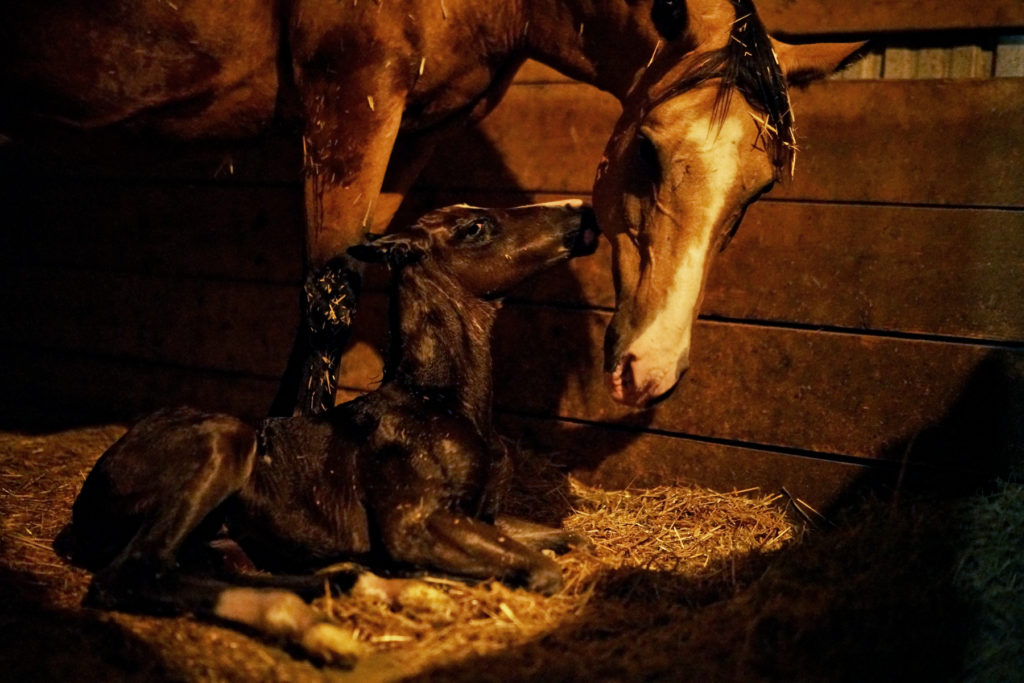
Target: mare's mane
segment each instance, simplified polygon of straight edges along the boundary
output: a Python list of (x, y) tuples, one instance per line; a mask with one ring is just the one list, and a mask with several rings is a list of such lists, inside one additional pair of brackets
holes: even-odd
[(729, 40), (726, 47), (699, 55), (697, 63), (648, 104), (650, 108), (713, 79), (720, 79), (711, 124), (721, 127), (727, 114), (733, 93), (736, 89), (763, 118), (758, 119), (760, 141), (772, 160), (778, 177), (792, 172), (796, 150), (792, 113), (786, 81), (764, 25), (758, 15), (752, 0), (731, 0), (736, 18), (732, 25)]

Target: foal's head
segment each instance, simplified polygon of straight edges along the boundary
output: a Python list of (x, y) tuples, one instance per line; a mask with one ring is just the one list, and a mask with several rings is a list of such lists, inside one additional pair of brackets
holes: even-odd
[(532, 275), (557, 263), (573, 257), (592, 253), (596, 247), (598, 234), (592, 210), (577, 199), (503, 209), (476, 208), (465, 205), (450, 206), (427, 213), (408, 230), (379, 237), (369, 236), (365, 242), (350, 249), (349, 253), (360, 260), (387, 263), (399, 267), (416, 264), (437, 268), (473, 296), (483, 298), (500, 296)]

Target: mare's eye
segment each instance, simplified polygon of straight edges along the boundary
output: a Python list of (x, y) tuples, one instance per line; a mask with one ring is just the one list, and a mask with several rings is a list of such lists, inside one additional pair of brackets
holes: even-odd
[(645, 180), (660, 182), (661, 176), (661, 165), (657, 149), (652, 141), (645, 135), (641, 133), (637, 135), (634, 148), (639, 170), (642, 175), (646, 176)]
[(665, 38), (669, 40), (675, 40), (687, 26), (687, 14), (685, 0), (655, 0), (651, 12), (652, 20), (658, 32)]

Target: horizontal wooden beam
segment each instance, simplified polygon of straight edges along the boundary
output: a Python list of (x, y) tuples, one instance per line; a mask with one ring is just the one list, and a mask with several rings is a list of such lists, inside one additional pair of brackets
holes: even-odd
[(7, 416), (27, 410), (46, 410), (51, 417), (61, 410), (64, 415), (56, 417), (57, 423), (91, 418), (127, 420), (137, 419), (141, 414), (163, 407), (179, 405), (190, 405), (204, 410), (221, 411), (251, 419), (265, 416), (277, 387), (277, 380), (244, 375), (175, 366), (110, 356), (19, 347), (0, 346), (6, 365), (3, 394), (0, 398), (0, 411)]
[(958, 461), (968, 452), (995, 451), (1016, 442), (1004, 427), (1021, 410), (1024, 352), (980, 346), (710, 322), (697, 323), (693, 337), (690, 370), (672, 396), (652, 410), (638, 413), (612, 402), (600, 371), (602, 340), (609, 316), (603, 313), (510, 306), (503, 312), (496, 335), (496, 391), (500, 405), (531, 414), (566, 417), (743, 444), (760, 444), (800, 451), (899, 460), (912, 450), (914, 459)]
[(501, 413), (498, 417), (499, 429), (573, 471), (576, 476), (593, 485), (615, 489), (673, 484), (700, 485), (722, 491), (741, 491), (756, 489), (763, 494), (786, 493), (823, 512), (856, 487), (895, 481), (894, 471), (874, 471), (863, 465), (790, 455), (753, 448), (720, 444), (634, 430), (622, 430), (602, 425), (586, 424)]
[[(770, 194), (773, 198), (924, 205), (1024, 207), (1024, 151), (1012, 141), (1024, 139), (1024, 79), (989, 79), (966, 81), (832, 81), (814, 84), (793, 94), (799, 148), (795, 180), (779, 184)], [(579, 83), (512, 86), (503, 103), (479, 126), (440, 152), (426, 171), (420, 186), (435, 190), (519, 190), (531, 192), (589, 193), (595, 169), (620, 108), (611, 96)]]
[(77, 131), (54, 126), (26, 139), (16, 135), (11, 143), (0, 145), (0, 178), (5, 182), (20, 182), (27, 177), (61, 179), (85, 178), (90, 180), (123, 181), (133, 183), (184, 182), (222, 186), (236, 184), (278, 185), (282, 184), (301, 185), (302, 145), (298, 134), (276, 131), (245, 140), (191, 142), (148, 136), (127, 134), (122, 130)]
[(1024, 224), (1024, 211), (1013, 211), (762, 202), (752, 207), (733, 241), (712, 266), (702, 310), (703, 314), (728, 318), (792, 322), (806, 325), (1006, 341), (1024, 341)]
[(793, 94), (799, 152), (794, 182), (780, 184), (771, 194), (776, 198), (909, 204), (1024, 207), (1024, 150), (1012, 141), (1024, 139), (1024, 79), (987, 79), (973, 80), (823, 82)]
[(864, 0), (854, 3), (834, 0), (757, 0), (758, 11), (770, 32), (789, 35), (876, 33), (903, 31), (951, 30), (968, 29), (993, 29), (1012, 30), (1024, 28), (1024, 5), (1016, 0), (995, 0), (979, 3), (938, 0)]
[(303, 203), (301, 188), (162, 184), (129, 184), (114, 182), (64, 180), (60, 182), (39, 180), (34, 182), (0, 183), (0, 202), (6, 219), (0, 235), (0, 262), (12, 266), (26, 265), (55, 266), (183, 276), (258, 280), (295, 284), (301, 280), (304, 248)]
[(272, 379), (282, 374), (298, 318), (298, 287), (247, 282), (202, 280), (130, 273), (34, 268), (8, 269), (8, 279), (0, 312), (6, 322), (0, 329), (0, 343), (54, 350), (63, 349), (172, 364), (187, 367), (246, 373)]

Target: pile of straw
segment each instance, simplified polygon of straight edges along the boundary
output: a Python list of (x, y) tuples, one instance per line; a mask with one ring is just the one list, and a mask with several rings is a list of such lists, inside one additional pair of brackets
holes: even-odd
[[(424, 578), (429, 588), (399, 605), (386, 603), (369, 595), (343, 599), (323, 598), (316, 603), (334, 620), (349, 627), (371, 652), (388, 653), (388, 668), (409, 676), (441, 663), (448, 664), (522, 646), (584, 620), (597, 599), (605, 610), (612, 601), (628, 611), (650, 599), (685, 609), (732, 593), (755, 577), (760, 563), (750, 561), (753, 556), (767, 557), (803, 533), (784, 513), (777, 496), (753, 496), (753, 491), (724, 494), (696, 487), (663, 487), (632, 491), (607, 491), (589, 487), (570, 477), (567, 486), (543, 486), (558, 480), (548, 475), (519, 490), (508, 506), (519, 512), (549, 508), (553, 497), (571, 510), (563, 525), (591, 540), (593, 549), (576, 548), (558, 559), (565, 579), (565, 588), (549, 598), (493, 582), (472, 585), (446, 579)], [(380, 657), (370, 660), (379, 666)]]
[(88, 611), (80, 607), (90, 574), (65, 565), (51, 550), (51, 541), (69, 517), (71, 503), (92, 463), (124, 430), (115, 426), (36, 434), (0, 433), (0, 626), (6, 635), (0, 645), (0, 667), (13, 680), (262, 680), (330, 682), (388, 680), (482, 681), (487, 680), (878, 680), (895, 678), (1005, 680), (1024, 668), (1024, 596), (1019, 587), (1024, 564), (1024, 487), (1019, 476), (982, 493), (954, 499), (902, 496), (899, 504), (872, 500), (832, 516), (835, 526), (808, 533), (797, 516), (787, 516), (779, 499), (752, 491), (724, 494), (694, 487), (662, 487), (639, 491), (603, 491), (587, 487), (531, 456), (504, 506), (509, 513), (547, 523), (560, 523), (592, 540), (593, 549), (575, 549), (557, 559), (565, 578), (565, 588), (550, 598), (490, 582), (475, 585), (428, 577), (396, 603), (381, 603), (370, 593), (319, 599), (315, 604), (364, 643), (366, 654), (352, 671), (320, 667), (232, 628), (183, 619)]
[[(535, 458), (529, 461), (503, 507), (521, 516), (564, 525), (590, 539), (593, 549), (575, 549), (556, 559), (564, 571), (565, 587), (549, 598), (494, 582), (471, 584), (440, 578), (423, 578), (418, 597), (407, 597), (400, 606), (378, 602), (370, 595), (324, 597), (314, 603), (336, 621), (351, 628), (370, 654), (350, 676), (360, 678), (384, 663), (385, 678), (401, 677), (527, 644), (584, 620), (598, 603), (605, 610), (611, 603), (628, 613), (645, 600), (655, 600), (687, 610), (731, 593), (756, 576), (749, 561), (736, 558), (771, 554), (802, 534), (781, 510), (774, 497), (718, 493), (701, 488), (663, 487), (639, 491), (605, 491), (585, 486)], [(89, 578), (87, 573), (67, 566), (52, 553), (51, 542), (68, 518), (70, 506), (94, 460), (123, 430), (106, 426), (40, 436), (0, 433), (0, 489), (4, 493), (0, 529), (4, 537), (2, 565), (29, 578), (41, 591), (34, 596), (61, 608), (77, 608)], [(116, 622), (146, 641), (178, 641), (185, 621), (119, 615)], [(209, 642), (235, 641), (234, 635), (192, 622), (186, 626), (186, 642), (195, 641), (186, 669), (218, 670), (216, 662), (194, 661)], [(250, 656), (246, 668), (276, 667), (284, 678), (298, 675), (276, 655)], [(173, 649), (161, 644), (160, 650), (173, 659)], [(323, 671), (330, 678), (346, 673)], [(225, 655), (210, 651), (211, 661)], [(250, 641), (254, 652), (264, 647)]]

